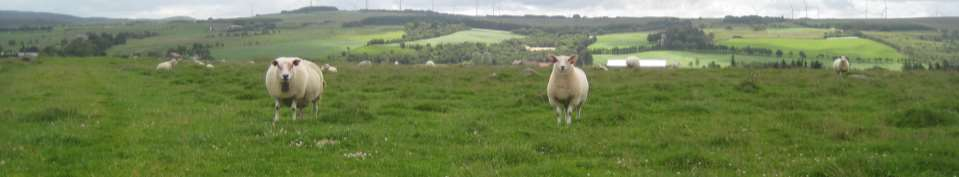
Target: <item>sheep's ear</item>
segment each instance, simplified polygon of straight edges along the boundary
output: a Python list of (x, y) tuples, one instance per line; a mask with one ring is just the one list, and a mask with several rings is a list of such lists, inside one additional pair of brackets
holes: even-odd
[(278, 62), (274, 60), (273, 62), (272, 60), (272, 65), (274, 66), (278, 66)]
[(551, 55), (549, 55), (548, 58), (548, 62), (553, 63), (555, 63), (559, 60), (555, 57), (557, 56)]
[(577, 56), (573, 55), (574, 56), (570, 56), (567, 62), (570, 64), (575, 64), (577, 60)]
[(300, 60), (298, 59), (296, 60), (294, 60), (293, 63), (294, 66), (298, 66), (300, 62)]

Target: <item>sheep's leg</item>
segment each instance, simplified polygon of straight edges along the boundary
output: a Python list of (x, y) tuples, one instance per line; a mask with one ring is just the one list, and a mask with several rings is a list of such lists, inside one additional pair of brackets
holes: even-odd
[(291, 106), (293, 110), (293, 113), (292, 120), (297, 120), (297, 116), (299, 115), (300, 109), (299, 109), (296, 101), (295, 98), (292, 102)]
[(281, 104), (279, 99), (275, 99), (274, 116), (273, 120), (273, 124), (274, 128), (279, 119), (280, 115), (280, 110)]
[(560, 106), (556, 106), (555, 108), (557, 116), (557, 123), (560, 125), (562, 125), (562, 118), (564, 115), (563, 116), (564, 111), (563, 110)]
[(572, 118), (574, 111), (575, 106), (569, 105), (571, 106), (567, 106), (566, 113), (566, 121), (567, 125), (571, 125), (572, 121)]
[(313, 106), (314, 118), (318, 118), (318, 103), (320, 100), (320, 98), (317, 98), (317, 99), (313, 101)]

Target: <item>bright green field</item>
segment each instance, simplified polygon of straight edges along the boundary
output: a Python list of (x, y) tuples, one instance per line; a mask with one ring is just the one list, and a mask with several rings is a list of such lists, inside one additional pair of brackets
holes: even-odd
[[(830, 70), (758, 70), (724, 69), (639, 71), (625, 70), (607, 72), (587, 70), (591, 84), (590, 96), (582, 117), (570, 127), (557, 127), (552, 110), (545, 101), (546, 70), (539, 70), (539, 75), (523, 76), (521, 67), (491, 66), (422, 68), (410, 66), (370, 66), (338, 65), (340, 73), (326, 73), (328, 86), (317, 118), (309, 111), (305, 120), (292, 121), (286, 108), (278, 126), (271, 129), (272, 103), (262, 85), (266, 60), (251, 65), (243, 62), (221, 63), (213, 71), (183, 64), (173, 73), (157, 73), (152, 70), (159, 61), (92, 58), (74, 59), (45, 59), (39, 64), (27, 64), (7, 59), (0, 60), (0, 144), (0, 172), (5, 176), (504, 176), (838, 176), (849, 177), (896, 176), (949, 177), (959, 174), (959, 105), (959, 79), (949, 72), (899, 72), (869, 71), (855, 72), (864, 78), (837, 79)], [(365, 159), (349, 156), (366, 153)]]
[(496, 43), (501, 42), (505, 40), (516, 38), (523, 38), (524, 36), (511, 33), (512, 32), (505, 31), (485, 29), (479, 29), (475, 28), (470, 30), (457, 32), (449, 35), (433, 38), (421, 40), (411, 42), (409, 43), (416, 44), (430, 44), (453, 43), (462, 43), (466, 42), (483, 43)]
[(724, 28), (710, 28), (704, 29), (704, 32), (714, 34), (714, 40), (719, 41), (723, 41), (731, 39), (735, 36), (739, 36), (743, 38), (775, 38), (798, 39), (822, 39), (825, 33), (831, 31), (827, 29), (809, 28), (771, 28), (761, 31), (756, 31), (749, 27), (736, 26), (731, 29), (733, 30), (728, 30)]
[(597, 36), (597, 42), (589, 46), (590, 49), (605, 48), (613, 48), (617, 47), (624, 48), (622, 47), (645, 46), (650, 46), (647, 39), (648, 33), (644, 32), (637, 32), (635, 33), (624, 33), (610, 34)]
[[(640, 53), (621, 55), (594, 55), (594, 64), (605, 64), (608, 59), (625, 59), (631, 56), (646, 59), (665, 59), (671, 62), (679, 62), (683, 68), (700, 68), (712, 62), (724, 67), (729, 66), (731, 59), (731, 54), (704, 53), (684, 51), (650, 51)], [(902, 64), (891, 62), (861, 62), (857, 61), (852, 64), (852, 69), (868, 69), (876, 67), (880, 67), (890, 70), (902, 70)], [(736, 61), (741, 63), (762, 62), (760, 63), (773, 62), (779, 60), (773, 57), (736, 55)], [(833, 60), (828, 58), (806, 58), (810, 61), (819, 61), (823, 63), (826, 68), (831, 67)], [(696, 60), (700, 61), (700, 65), (695, 65)], [(693, 65), (689, 65), (692, 61)], [(788, 59), (786, 61), (792, 61)]]
[(799, 51), (804, 51), (811, 57), (823, 54), (829, 57), (843, 55), (851, 57), (870, 58), (892, 58), (896, 59), (905, 57), (893, 48), (871, 40), (855, 38), (819, 39), (793, 39), (777, 38), (773, 39), (761, 38), (755, 39), (732, 39), (718, 42), (723, 45), (734, 46), (741, 48), (748, 46), (759, 48), (775, 49), (779, 49), (785, 52), (791, 51), (798, 54)]

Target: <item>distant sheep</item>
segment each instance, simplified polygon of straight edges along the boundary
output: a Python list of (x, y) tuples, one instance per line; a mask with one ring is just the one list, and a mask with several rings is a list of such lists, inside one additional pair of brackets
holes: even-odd
[(157, 71), (172, 71), (177, 63), (178, 61), (178, 59), (174, 58), (169, 60), (158, 64), (156, 68)]
[(274, 60), (269, 67), (265, 75), (265, 80), (268, 93), (274, 98), (275, 103), (273, 125), (279, 120), (281, 106), (290, 106), (293, 110), (293, 121), (302, 116), (303, 112), (301, 108), (305, 108), (312, 103), (314, 114), (318, 114), (318, 103), (324, 90), (325, 84), (321, 68), (312, 62), (300, 58), (290, 57), (281, 57)]
[(324, 64), (321, 68), (322, 70), (330, 72), (335, 73), (337, 72), (337, 68), (329, 64)]
[(833, 64), (833, 67), (836, 73), (841, 76), (846, 73), (848, 73), (850, 68), (850, 64), (847, 57), (845, 56), (841, 56), (835, 60)]
[(424, 64), (427, 66), (433, 67), (436, 66), (435, 62), (433, 60), (429, 60)]
[(593, 65), (593, 68), (596, 70), (607, 71), (610, 69), (606, 67), (607, 66), (599, 65)]
[(363, 60), (365, 61), (362, 61), (358, 64), (361, 65), (370, 65), (373, 63), (367, 60)]
[(581, 109), (587, 99), (589, 86), (586, 74), (582, 69), (575, 67), (576, 60), (576, 56), (550, 56), (549, 60), (554, 66), (547, 85), (547, 94), (549, 102), (555, 109), (558, 123), (562, 124), (563, 117), (565, 117), (567, 125), (571, 125), (573, 112), (577, 113), (577, 118), (581, 118)]
[(204, 66), (208, 69), (214, 69), (215, 67), (215, 66), (211, 64), (207, 64)]

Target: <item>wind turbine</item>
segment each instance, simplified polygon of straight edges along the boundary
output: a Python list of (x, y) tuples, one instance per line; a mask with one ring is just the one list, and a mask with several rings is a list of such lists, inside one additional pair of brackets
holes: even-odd
[(883, 0), (884, 5), (883, 12), (884, 19), (888, 19), (888, 0)]

